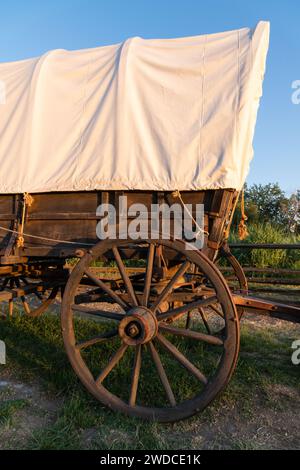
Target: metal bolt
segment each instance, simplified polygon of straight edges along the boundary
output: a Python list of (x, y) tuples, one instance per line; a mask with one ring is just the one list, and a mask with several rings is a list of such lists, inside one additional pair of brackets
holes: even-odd
[(75, 255), (80, 258), (82, 258), (85, 254), (84, 250), (79, 249), (75, 251)]
[(128, 328), (128, 332), (131, 337), (134, 337), (138, 335), (139, 334), (139, 330), (137, 326), (133, 324)]

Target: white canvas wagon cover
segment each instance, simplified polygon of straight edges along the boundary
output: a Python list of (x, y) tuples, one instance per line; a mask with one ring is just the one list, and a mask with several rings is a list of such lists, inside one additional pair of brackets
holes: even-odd
[(120, 44), (78, 51), (55, 50), (33, 59), (0, 64), (0, 193), (67, 191), (92, 190), (96, 189), (189, 190), (228, 188), (240, 189), (245, 180), (252, 155), (252, 142), (265, 67), (269, 36), (269, 22), (260, 22), (255, 29), (245, 28), (229, 32), (176, 39), (150, 40), (134, 37)]

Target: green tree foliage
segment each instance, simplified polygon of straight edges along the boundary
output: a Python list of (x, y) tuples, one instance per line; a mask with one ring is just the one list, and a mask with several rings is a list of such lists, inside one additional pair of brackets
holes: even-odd
[[(244, 243), (300, 243), (300, 190), (288, 197), (281, 189), (277, 183), (271, 184), (264, 185), (255, 184), (250, 187), (245, 186), (245, 212), (248, 218), (247, 225), (249, 236), (245, 239)], [(300, 269), (300, 250), (265, 250), (235, 249), (234, 253), (238, 258), (242, 265), (246, 266), (288, 268)], [(238, 227), (241, 217), (240, 201), (239, 200), (234, 216), (230, 238), (231, 243), (240, 242), (238, 235)]]
[(300, 233), (300, 190), (296, 190), (298, 191), (290, 196), (288, 207), (287, 205), (287, 217), (290, 231), (296, 233)]
[[(269, 223), (280, 228), (280, 229), (289, 233), (300, 234), (300, 190), (288, 197), (280, 187), (278, 183), (270, 183), (266, 185), (256, 184), (249, 187), (245, 184), (245, 211), (248, 218), (248, 224), (264, 224)], [(233, 222), (233, 229), (236, 230), (241, 216), (240, 205), (239, 201)]]

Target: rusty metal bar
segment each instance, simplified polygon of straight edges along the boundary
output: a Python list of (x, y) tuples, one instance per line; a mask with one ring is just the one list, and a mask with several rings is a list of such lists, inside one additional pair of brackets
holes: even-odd
[(295, 295), (300, 296), (300, 292), (298, 288), (290, 289), (292, 288), (274, 288), (262, 286), (251, 286), (250, 290), (249, 288), (249, 293), (254, 292), (259, 292), (273, 294), (273, 293), (278, 294), (282, 294)]
[[(285, 285), (300, 285), (300, 281), (299, 279), (291, 278), (279, 279), (281, 278), (262, 278), (248, 277), (247, 279), (248, 283), (257, 284), (264, 284)], [(234, 281), (236, 277), (230, 276), (228, 277), (226, 276), (227, 281)]]
[(294, 305), (284, 304), (269, 300), (248, 296), (233, 294), (234, 301), (236, 306), (241, 307), (248, 309), (253, 309), (257, 311), (261, 311), (266, 312), (269, 316), (294, 322), (300, 323), (300, 308)]
[[(247, 266), (243, 268), (244, 272), (253, 272), (271, 274), (291, 274), (300, 275), (300, 270), (296, 270), (284, 268), (268, 268), (270, 267), (262, 268), (258, 268)], [(234, 272), (234, 269), (230, 266), (221, 266), (219, 269), (223, 272)]]

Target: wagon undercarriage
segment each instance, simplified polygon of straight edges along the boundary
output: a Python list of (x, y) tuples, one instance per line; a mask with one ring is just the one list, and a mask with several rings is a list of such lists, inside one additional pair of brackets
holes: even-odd
[[(0, 271), (1, 280), (0, 289), (0, 302), (8, 302), (9, 308), (6, 314), (12, 315), (13, 302), (19, 300), (24, 301), (23, 306), (26, 314), (33, 316), (37, 316), (45, 311), (56, 297), (63, 290), (72, 267), (64, 267), (63, 262), (55, 266), (55, 262), (51, 263), (43, 261), (29, 265), (20, 264), (1, 266)], [(294, 322), (300, 322), (300, 316), (299, 307), (293, 305), (265, 299), (249, 295), (247, 285), (244, 284), (238, 288), (232, 291), (234, 302), (237, 308), (252, 310), (272, 317)], [(134, 286), (142, 284), (140, 280), (143, 274), (144, 268), (126, 268)], [(193, 294), (173, 292), (168, 299), (172, 302), (183, 302), (195, 299), (197, 295)], [(43, 309), (30, 311), (30, 307), (26, 301), (26, 297), (33, 295), (38, 299), (43, 300)], [(119, 288), (120, 283), (106, 281), (114, 291)], [(240, 280), (241, 266), (238, 272), (234, 272), (238, 280)], [(105, 271), (109, 273), (116, 271), (105, 267), (101, 272)], [(95, 298), (99, 298), (100, 293), (95, 291)], [(102, 294), (103, 301), (107, 301), (107, 297)], [(44, 295), (50, 291), (50, 296)], [(126, 293), (121, 297), (126, 299)], [(92, 271), (98, 271), (92, 267)], [(165, 285), (165, 280), (161, 285)], [(246, 279), (246, 275), (242, 280)], [(158, 282), (156, 286), (158, 289)]]

